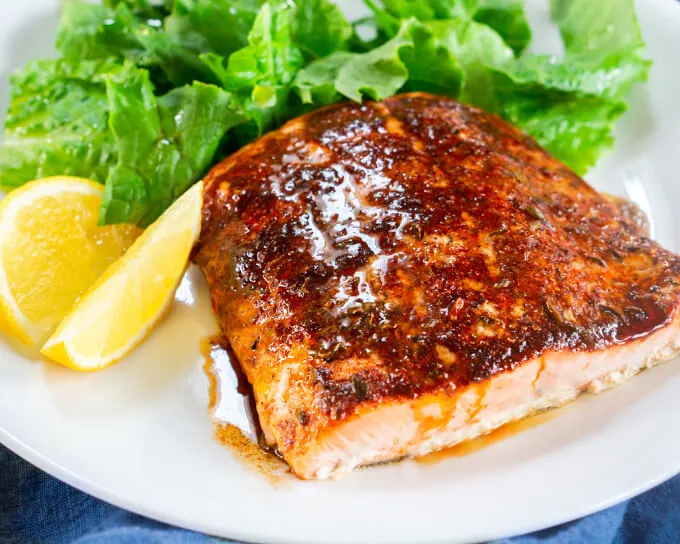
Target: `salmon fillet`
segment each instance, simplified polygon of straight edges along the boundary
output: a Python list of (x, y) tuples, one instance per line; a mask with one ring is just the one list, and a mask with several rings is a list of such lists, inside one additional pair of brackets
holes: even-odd
[(277, 447), (296, 475), (307, 479), (332, 477), (363, 465), (423, 454), (472, 438), (532, 413), (571, 400), (584, 390), (598, 392), (676, 354), (680, 348), (680, 258), (646, 237), (640, 225), (521, 132), (498, 117), (447, 98), (418, 93), (397, 96), (380, 103), (343, 103), (307, 114), (247, 146), (214, 168), (205, 179), (204, 223), (194, 258), (206, 274), (218, 320), (254, 390), (258, 415), (268, 443)]

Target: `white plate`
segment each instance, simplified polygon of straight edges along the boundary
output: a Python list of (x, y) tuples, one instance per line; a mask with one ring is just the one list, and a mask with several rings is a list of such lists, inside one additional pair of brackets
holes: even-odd
[[(215, 442), (207, 411), (207, 386), (198, 349), (199, 341), (216, 330), (204, 282), (194, 273), (194, 284), (184, 284), (183, 299), (151, 339), (128, 360), (102, 373), (82, 376), (19, 353), (0, 339), (0, 441), (36, 465), (63, 480), (111, 503), (173, 524), (226, 537), (259, 542), (442, 542), (485, 540), (543, 528), (596, 511), (649, 488), (680, 471), (680, 363), (672, 362), (639, 376), (630, 383), (598, 397), (584, 397), (552, 420), (470, 455), (427, 465), (411, 461), (359, 471), (338, 482), (301, 482), (291, 478), (278, 487), (234, 459), (233, 453)], [(655, 236), (666, 246), (678, 250), (680, 219), (675, 210), (680, 199), (678, 160), (680, 153), (680, 75), (677, 70), (680, 47), (680, 6), (672, 0), (648, 0), (638, 3), (638, 11), (654, 65), (648, 89), (635, 94), (630, 111), (620, 123), (617, 149), (588, 177), (599, 189), (630, 196), (652, 215)], [(28, 59), (48, 54), (54, 33), (58, 0), (3, 1), (0, 10), (0, 77), (3, 99), (7, 98), (6, 73)], [(547, 0), (539, 0), (533, 14), (540, 48), (558, 43), (548, 27)]]

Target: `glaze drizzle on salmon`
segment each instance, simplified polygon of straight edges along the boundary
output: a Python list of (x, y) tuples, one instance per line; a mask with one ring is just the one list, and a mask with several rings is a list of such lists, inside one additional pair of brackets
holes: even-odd
[(259, 417), (269, 443), (276, 445), (295, 473), (302, 478), (324, 478), (365, 464), (425, 453), (471, 438), (535, 411), (563, 403), (585, 389), (600, 390), (676, 353), (679, 347), (680, 258), (646, 237), (639, 225), (524, 134), (501, 119), (451, 99), (418, 93), (397, 96), (380, 103), (342, 104), (312, 112), (259, 139), (216, 166), (206, 178), (203, 231), (194, 258), (206, 273), (219, 322), (254, 389)]

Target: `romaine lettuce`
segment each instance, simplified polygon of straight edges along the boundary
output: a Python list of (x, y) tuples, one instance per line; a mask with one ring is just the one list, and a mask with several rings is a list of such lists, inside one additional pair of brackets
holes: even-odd
[(120, 69), (120, 65), (110, 59), (73, 64), (63, 59), (33, 62), (11, 78), (12, 88), (11, 104), (7, 116), (0, 154), (0, 188), (10, 190), (36, 178), (60, 175), (80, 176), (103, 182), (116, 159), (115, 141), (108, 128), (108, 105), (104, 76)]
[(364, 0), (374, 13), (362, 26), (376, 30), (374, 36), (361, 37), (330, 0), (104, 0), (102, 5), (72, 0), (64, 4), (57, 43), (62, 59), (35, 62), (13, 77), (12, 99), (0, 153), (0, 186), (10, 190), (36, 177), (59, 174), (79, 175), (107, 183), (101, 221), (148, 224), (220, 157), (304, 111), (343, 100), (382, 99), (401, 91), (424, 91), (448, 95), (499, 114), (531, 134), (553, 154), (581, 174), (613, 143), (613, 122), (625, 111), (627, 94), (634, 85), (646, 79), (649, 68), (631, 0), (550, 0), (552, 13), (564, 39), (565, 55), (558, 57), (525, 53), (531, 34), (522, 0)]
[(129, 65), (107, 78), (107, 92), (110, 111), (110, 126), (116, 141), (118, 161), (107, 178), (101, 218), (103, 223), (129, 222), (147, 227), (177, 198), (197, 180), (210, 165), (220, 142), (228, 129), (244, 121), (245, 117), (230, 94), (215, 86), (199, 83), (176, 89), (158, 99), (154, 94), (154, 90), (147, 71)]
[(382, 0), (381, 5), (375, 0), (365, 0), (373, 11), (379, 22), (388, 35), (394, 35), (399, 27), (399, 21), (414, 17), (421, 21), (426, 22), (437, 20), (448, 20), (462, 18), (477, 22), (489, 27), (501, 36), (516, 54), (520, 54), (524, 50), (531, 40), (531, 31), (522, 0)]

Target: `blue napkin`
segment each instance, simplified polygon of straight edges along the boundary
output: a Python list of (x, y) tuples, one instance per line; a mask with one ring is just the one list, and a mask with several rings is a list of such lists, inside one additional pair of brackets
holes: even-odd
[[(49, 476), (0, 445), (0, 544), (206, 544), (229, 542), (172, 527), (125, 511), (89, 496)], [(576, 521), (529, 535), (498, 541), (503, 544), (561, 544), (582, 543), (643, 544), (647, 543), (662, 544), (680, 542), (680, 475), (638, 497), (604, 511)]]

